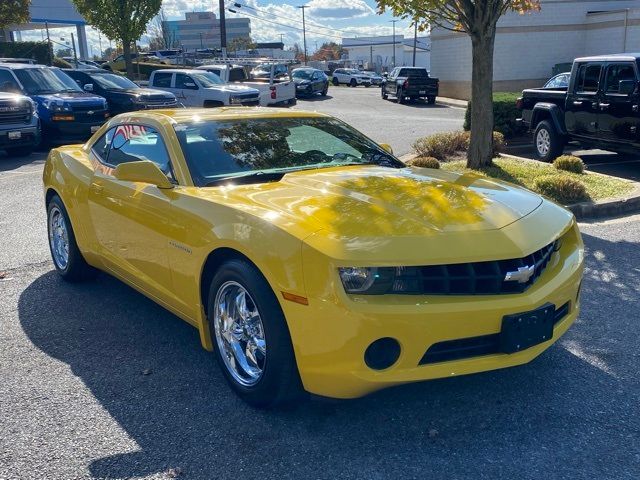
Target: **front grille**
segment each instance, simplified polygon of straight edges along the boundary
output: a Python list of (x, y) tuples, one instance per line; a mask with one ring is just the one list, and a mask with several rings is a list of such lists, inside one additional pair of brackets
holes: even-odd
[(163, 97), (147, 97), (143, 96), (140, 98), (145, 104), (154, 106), (158, 105), (165, 106), (174, 105), (177, 103), (174, 99)]
[[(544, 271), (554, 251), (558, 250), (559, 242), (555, 241), (523, 258), (502, 260), (428, 266), (400, 268), (394, 279), (391, 293), (407, 293), (431, 295), (487, 295), (521, 293), (531, 286)], [(507, 273), (515, 273), (521, 275), (521, 281), (513, 280), (509, 281), (505, 280)], [(533, 269), (526, 272), (518, 272), (528, 267)]]
[[(485, 355), (501, 353), (500, 348), (500, 333), (486, 335), (452, 340), (435, 343), (428, 349), (420, 361), (419, 365), (431, 364), (448, 361), (457, 360)], [(567, 302), (554, 311), (554, 325), (561, 321), (570, 312), (570, 302)]]
[(73, 105), (72, 107), (72, 111), (75, 112), (86, 112), (90, 111), (99, 112), (103, 110), (102, 105)]
[(23, 103), (19, 104), (6, 102), (2, 102), (0, 105), (0, 124), (29, 123), (32, 115), (31, 108), (29, 105)]
[(101, 110), (94, 110), (92, 114), (87, 113), (83, 112), (74, 112), (74, 116), (75, 122), (80, 123), (96, 124), (104, 121), (108, 116), (106, 110), (99, 109)]

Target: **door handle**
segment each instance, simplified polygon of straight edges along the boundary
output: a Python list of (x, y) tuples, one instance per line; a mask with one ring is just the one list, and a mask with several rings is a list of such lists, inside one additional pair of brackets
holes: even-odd
[(632, 111), (634, 112), (638, 112), (639, 110), (639, 106), (637, 105), (633, 105), (632, 107)]
[(102, 185), (96, 184), (95, 183), (91, 185), (91, 189), (95, 194), (100, 195), (103, 193), (104, 188)]
[(599, 103), (599, 107), (603, 110), (607, 109), (610, 105), (609, 103)]
[(578, 106), (582, 105), (584, 103), (581, 101), (573, 101), (573, 103), (572, 101), (573, 105)]

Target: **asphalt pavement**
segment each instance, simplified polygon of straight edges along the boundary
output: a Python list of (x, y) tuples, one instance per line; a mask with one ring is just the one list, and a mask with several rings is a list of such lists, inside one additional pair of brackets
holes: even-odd
[(330, 86), (327, 97), (317, 96), (305, 99), (299, 99), (295, 108), (323, 112), (344, 120), (377, 142), (390, 144), (396, 155), (400, 156), (411, 152), (411, 145), (418, 138), (440, 132), (462, 129), (465, 112), (463, 108), (452, 107), (441, 104), (429, 105), (422, 101), (400, 105), (394, 99), (382, 100), (379, 87), (364, 87)]
[(528, 365), (499, 371), (397, 387), (358, 400), (339, 402), (308, 401), (285, 411), (259, 411), (246, 406), (227, 387), (212, 355), (201, 349), (196, 330), (120, 282), (104, 274), (89, 283), (72, 285), (59, 280), (49, 259), (41, 188), (42, 154), (19, 161), (0, 157), (0, 273), (0, 357), (0, 479), (161, 478), (210, 479), (262, 478), (267, 479), (570, 479), (640, 479), (640, 338), (638, 331), (640, 296), (640, 216), (580, 225), (587, 248), (581, 314), (577, 322), (557, 344)]

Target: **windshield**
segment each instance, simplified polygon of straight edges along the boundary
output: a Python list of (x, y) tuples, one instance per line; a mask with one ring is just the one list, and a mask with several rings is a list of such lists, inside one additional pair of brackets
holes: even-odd
[(353, 164), (373, 164), (401, 168), (404, 164), (385, 151), (374, 142), (342, 122), (331, 118), (302, 117), (298, 118), (270, 118), (196, 122), (189, 124), (176, 124), (175, 129), (194, 182), (198, 186), (214, 185), (222, 181), (253, 174), (275, 173)]
[(139, 87), (133, 82), (125, 77), (118, 75), (110, 73), (99, 73), (90, 75), (92, 80), (96, 83), (102, 88), (108, 90), (138, 89)]
[(312, 75), (312, 71), (306, 70), (296, 70), (292, 72), (292, 74), (293, 78), (308, 79), (310, 79)]
[(200, 83), (203, 88), (207, 88), (222, 84), (224, 83), (219, 76), (213, 73), (209, 72), (200, 72), (196, 73), (190, 73), (189, 75), (195, 79)]
[(83, 92), (73, 79), (57, 68), (26, 68), (14, 70), (14, 72), (27, 93), (31, 95), (66, 92)]

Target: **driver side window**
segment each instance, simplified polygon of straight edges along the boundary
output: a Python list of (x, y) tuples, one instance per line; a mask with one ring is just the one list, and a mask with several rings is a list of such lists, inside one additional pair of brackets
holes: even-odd
[(139, 161), (150, 161), (156, 164), (169, 179), (174, 179), (170, 159), (164, 142), (161, 135), (153, 128), (142, 125), (125, 124), (127, 125), (121, 125), (110, 131), (114, 131), (108, 156), (108, 165), (115, 167), (123, 163)]
[(186, 89), (197, 90), (198, 88), (194, 80), (189, 76), (181, 73), (177, 73), (175, 80), (175, 88), (182, 89)]

